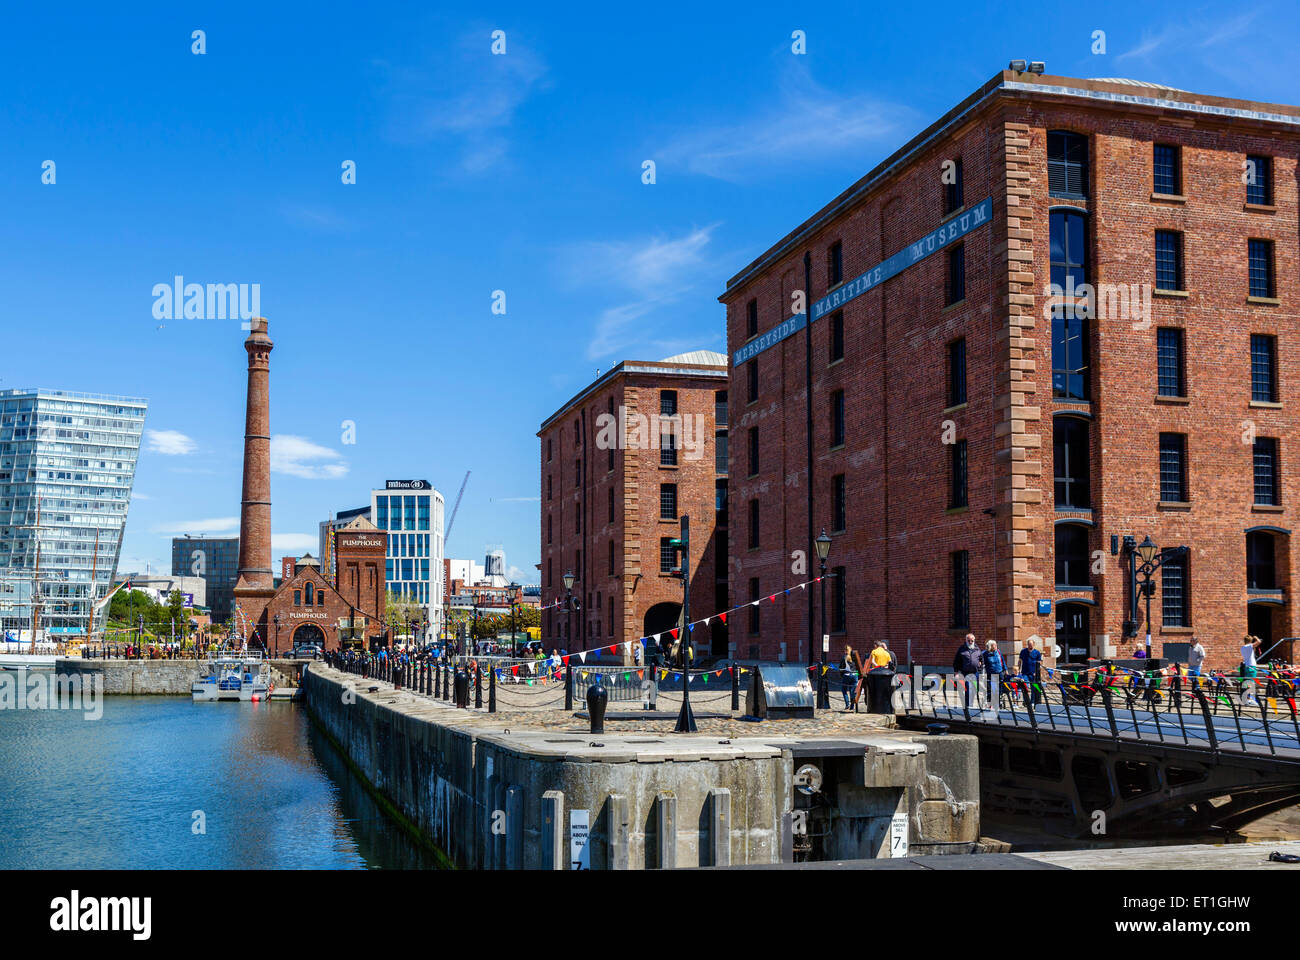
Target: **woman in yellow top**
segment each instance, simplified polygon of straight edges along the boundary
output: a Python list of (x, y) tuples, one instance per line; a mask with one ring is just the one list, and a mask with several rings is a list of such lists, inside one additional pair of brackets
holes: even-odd
[(869, 658), (871, 669), (882, 668), (888, 668), (891, 663), (891, 656), (879, 640), (875, 641)]

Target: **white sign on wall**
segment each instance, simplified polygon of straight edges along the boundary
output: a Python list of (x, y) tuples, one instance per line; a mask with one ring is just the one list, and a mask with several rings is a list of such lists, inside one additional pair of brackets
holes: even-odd
[(589, 811), (575, 809), (570, 811), (571, 870), (590, 870), (589, 827)]
[(890, 839), (890, 858), (908, 857), (909, 835), (909, 816), (907, 812), (894, 814), (891, 822)]

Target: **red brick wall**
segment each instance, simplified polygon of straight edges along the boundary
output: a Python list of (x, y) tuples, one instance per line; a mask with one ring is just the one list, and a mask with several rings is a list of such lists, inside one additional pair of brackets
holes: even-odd
[[(1297, 249), (1296, 144), (1260, 126), (1024, 98), (1010, 98), (982, 108), (960, 131), (925, 150), (855, 208), (725, 295), (729, 350), (745, 343), (747, 302), (758, 298), (760, 335), (791, 314), (791, 291), (803, 286), (803, 250), (811, 252), (813, 300), (828, 292), (827, 255), (832, 242), (843, 242), (846, 281), (938, 226), (942, 219), (940, 162), (961, 155), (967, 207), (993, 197), (993, 223), (966, 236), (966, 300), (944, 308), (944, 253), (938, 252), (845, 306), (845, 361), (827, 366), (828, 317), (813, 323), (814, 531), (831, 527), (830, 476), (843, 472), (849, 485), (848, 530), (836, 536), (829, 565), (848, 567), (848, 630), (832, 639), (832, 656), (884, 636), (901, 655), (910, 638), (916, 660), (945, 663), (963, 631), (950, 629), (949, 551), (969, 550), (971, 628), (980, 638), (997, 637), (1009, 651), (1029, 636), (1054, 637), (1057, 612), (1038, 617), (1035, 600), (1089, 596), (1055, 591), (1052, 415), (1058, 409), (1085, 409), (1092, 414), (1093, 551), (1104, 551), (1090, 622), (1092, 655), (1123, 650), (1124, 580), (1108, 546), (1112, 533), (1190, 546), (1191, 631), (1161, 630), (1159, 590), (1153, 602), (1156, 655), (1163, 640), (1202, 639), (1215, 666), (1231, 666), (1246, 626), (1245, 529), (1266, 523), (1293, 530), (1295, 409), (1300, 402), (1300, 337), (1294, 326)], [(803, 332), (759, 354), (760, 399), (748, 405), (745, 367), (732, 370), (731, 588), (733, 603), (747, 600), (748, 578), (758, 576), (763, 597), (805, 577), (792, 570), (791, 551), (807, 550)], [(1051, 399), (1051, 323), (1043, 319), (1049, 208), (1060, 201), (1047, 197), (1046, 131), (1053, 128), (1091, 134), (1090, 233), (1093, 283), (1152, 283), (1155, 228), (1183, 229), (1188, 298), (1155, 298), (1151, 328), (1135, 331), (1128, 320), (1095, 320), (1092, 327), (1093, 399), (1086, 407)], [(784, 640), (789, 660), (806, 658), (808, 597), (795, 594), (764, 607), (759, 638), (734, 630), (738, 655), (778, 656)], [(1155, 330), (1165, 324), (1186, 329), (1188, 404), (1155, 403)], [(1158, 509), (1158, 433), (1163, 429), (1188, 433), (1190, 510)], [(1251, 447), (1240, 442), (1246, 420), (1280, 441), (1281, 511), (1254, 510)], [(1250, 406), (1249, 334), (1277, 334), (1282, 408)], [(1246, 238), (1274, 239), (1278, 306), (1246, 303)], [(1151, 140), (1181, 144), (1185, 204), (1151, 201)], [(1240, 166), (1247, 152), (1274, 156), (1275, 213), (1246, 212)], [(947, 511), (949, 448), (939, 440), (945, 419), (968, 441), (969, 508)], [(947, 412), (946, 345), (957, 335), (967, 338), (967, 405)], [(828, 450), (828, 400), (836, 388), (847, 394), (847, 446)], [(748, 499), (762, 504), (760, 549), (748, 550)], [(748, 477), (747, 432), (760, 428), (760, 471)], [(1290, 553), (1281, 537), (1277, 557), (1279, 585), (1290, 594)], [(1288, 605), (1273, 615), (1275, 637), (1297, 632)]]
[[(582, 599), (583, 611), (572, 615), (573, 643), (560, 639), (569, 616), (562, 607), (543, 612), (542, 632), (548, 646), (585, 649), (625, 642), (643, 636), (646, 611), (660, 602), (681, 603), (680, 579), (659, 573), (659, 539), (678, 536), (680, 522), (659, 520), (660, 483), (678, 484), (678, 514), (691, 516), (691, 615), (699, 618), (716, 612), (716, 576), (714, 571), (716, 390), (726, 389), (726, 376), (696, 377), (673, 375), (666, 369), (661, 373), (618, 373), (602, 387), (565, 408), (540, 433), (542, 600), (544, 606), (564, 597), (563, 574), (571, 568), (575, 574), (574, 594)], [(679, 412), (686, 417), (702, 417), (704, 440), (702, 458), (693, 461), (679, 448), (677, 468), (661, 467), (659, 449), (615, 449), (611, 470), (608, 450), (597, 444), (601, 416), (607, 414), (612, 401), (615, 418), (621, 406), (652, 419), (659, 414), (661, 389), (677, 390)], [(610, 521), (608, 495), (614, 490), (614, 518)], [(609, 569), (609, 544), (614, 545), (614, 574)], [(582, 477), (575, 475), (575, 461), (582, 458)], [(696, 638), (697, 654), (708, 648)], [(575, 444), (575, 420), (582, 443)]]

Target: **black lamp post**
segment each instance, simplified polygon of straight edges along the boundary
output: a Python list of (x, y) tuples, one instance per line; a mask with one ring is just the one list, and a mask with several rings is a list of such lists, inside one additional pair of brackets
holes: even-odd
[(512, 582), (508, 585), (511, 617), (512, 643), (512, 655), (518, 657), (516, 630), (516, 595), (521, 586), (516, 582)]
[(689, 672), (691, 659), (689, 596), (690, 584), (689, 561), (690, 544), (689, 531), (689, 516), (683, 515), (680, 520), (680, 536), (672, 541), (673, 549), (680, 552), (680, 573), (683, 589), (683, 598), (680, 630), (678, 640), (678, 664), (681, 670), (683, 685), (682, 703), (674, 732), (697, 732), (697, 726), (690, 703), (689, 692)]
[(573, 601), (572, 588), (576, 578), (572, 570), (568, 570), (563, 576), (563, 581), (566, 591), (566, 600), (565, 604), (566, 612), (566, 649), (567, 643), (572, 641), (572, 628), (571, 626)]
[(1130, 635), (1135, 635), (1138, 616), (1137, 604), (1139, 596), (1145, 597), (1146, 631), (1145, 644), (1147, 659), (1151, 657), (1152, 624), (1151, 619), (1151, 599), (1155, 590), (1154, 575), (1166, 561), (1185, 555), (1189, 547), (1183, 546), (1161, 549), (1147, 535), (1141, 544), (1135, 546), (1131, 537), (1125, 537), (1125, 547), (1129, 554), (1130, 569), (1131, 601), (1129, 624), (1131, 628)]
[[(826, 580), (827, 559), (832, 541), (823, 528), (814, 542), (820, 565), (820, 599), (821, 631), (823, 646), (826, 642), (827, 628)], [(827, 683), (824, 669), (819, 671), (817, 691), (818, 695), (818, 707), (829, 709), (829, 693), (825, 688)]]
[(281, 615), (277, 612), (273, 617), (273, 621), (275, 629), (275, 655), (278, 659), (278, 636), (281, 620)]

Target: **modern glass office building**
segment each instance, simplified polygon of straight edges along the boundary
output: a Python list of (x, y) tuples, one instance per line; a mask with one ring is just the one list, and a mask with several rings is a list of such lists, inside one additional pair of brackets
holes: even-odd
[[(143, 399), (44, 390), (14, 389), (0, 391), (0, 628), (12, 639), (30, 639), (34, 620), (38, 640), (86, 633), (92, 626), (93, 603), (105, 596), (116, 574), (147, 406)], [(94, 628), (101, 627), (107, 605), (96, 614)]]
[(426, 480), (388, 481), (385, 488), (372, 491), (372, 521), (379, 529), (389, 532), (386, 565), (387, 589), (400, 596), (408, 596), (425, 606), (431, 629), (438, 630), (441, 624), (443, 589), (443, 533), (444, 499)]
[(172, 539), (172, 576), (197, 576), (205, 579), (207, 600), (213, 624), (223, 624), (230, 618), (233, 608), (233, 592), (238, 576), (239, 537), (194, 537), (186, 536)]

